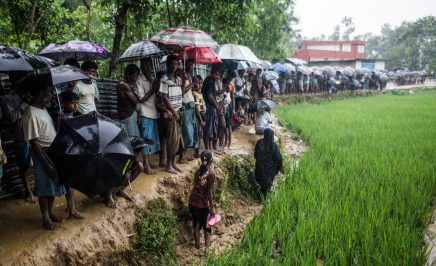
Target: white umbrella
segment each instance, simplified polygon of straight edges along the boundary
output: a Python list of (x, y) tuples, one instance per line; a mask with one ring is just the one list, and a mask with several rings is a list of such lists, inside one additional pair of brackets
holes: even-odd
[(240, 45), (232, 44), (226, 44), (219, 46), (215, 51), (218, 56), (221, 60), (229, 60), (244, 61), (248, 61), (256, 63), (262, 63), (254, 53), (248, 47)]
[(237, 70), (245, 70), (249, 68), (248, 64), (244, 61), (239, 61), (238, 63)]

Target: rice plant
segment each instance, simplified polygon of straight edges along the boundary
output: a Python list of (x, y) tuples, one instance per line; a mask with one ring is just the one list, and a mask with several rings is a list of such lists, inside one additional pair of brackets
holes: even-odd
[(270, 197), (261, 213), (248, 227), (239, 246), (218, 257), (209, 257), (207, 263), (213, 265), (342, 265), (424, 265), (427, 257), (424, 239), (424, 230), (432, 208), (431, 203), (436, 197), (436, 90), (431, 90), (405, 96), (380, 95), (313, 104), (303, 104), (282, 106), (275, 112), (290, 130), (298, 131), (310, 148), (301, 159), (297, 168), (287, 173), (288, 178)]

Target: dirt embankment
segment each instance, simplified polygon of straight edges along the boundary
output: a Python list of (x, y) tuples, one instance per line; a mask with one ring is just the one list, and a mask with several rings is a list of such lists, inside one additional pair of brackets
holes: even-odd
[[(109, 265), (120, 264), (124, 261), (128, 260), (132, 250), (130, 240), (137, 217), (139, 208), (143, 208), (149, 200), (163, 196), (171, 202), (175, 212), (180, 216), (186, 215), (186, 201), (192, 186), (190, 177), (199, 164), (196, 160), (188, 164), (182, 166), (183, 174), (173, 175), (159, 170), (157, 174), (152, 176), (142, 175), (132, 184), (133, 191), (127, 188), (127, 192), (134, 196), (135, 203), (127, 202), (123, 199), (117, 198), (118, 208), (114, 210), (105, 207), (102, 203), (100, 198), (88, 199), (79, 193), (77, 200), (80, 205), (78, 209), (87, 215), (85, 220), (65, 220), (63, 229), (53, 232), (41, 229), (41, 221), (38, 206), (25, 203), (21, 200), (10, 200), (0, 202), (0, 265)], [(261, 211), (261, 205), (252, 200), (229, 193), (228, 198), (229, 205), (224, 208), (219, 207), (216, 211), (222, 215), (223, 219), (213, 230), (211, 250), (218, 253), (239, 241), (247, 224)], [(181, 222), (179, 226), (180, 234), (176, 241), (178, 259), (181, 264), (200, 260), (203, 255), (203, 250), (196, 250), (193, 246), (193, 240), (189, 224)], [(260, 137), (253, 134), (250, 127), (243, 126), (240, 130), (234, 133), (234, 142), (227, 154), (252, 154), (256, 142)], [(306, 148), (302, 142), (291, 138), (290, 134), (275, 122), (274, 129), (278, 138), (280, 138), (290, 156), (294, 158), (299, 156)], [(64, 198), (58, 198), (55, 202), (55, 214), (66, 217), (66, 203)], [(225, 156), (219, 156), (215, 161), (216, 170), (219, 176), (219, 162)], [(154, 164), (158, 158), (153, 158)]]

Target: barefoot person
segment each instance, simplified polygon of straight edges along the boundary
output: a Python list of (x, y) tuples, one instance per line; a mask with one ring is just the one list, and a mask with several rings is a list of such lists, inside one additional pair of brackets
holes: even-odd
[[(25, 192), (25, 202), (35, 203), (34, 196), (30, 186), (28, 177), (26, 173), (31, 164), (30, 151), (29, 144), (25, 141), (22, 124), (22, 115), (31, 100), (31, 96), (27, 93), (22, 95), (16, 92), (16, 90), (12, 90), (2, 98), (2, 106), (5, 118), (12, 123), (14, 130), (14, 135), (16, 142), (16, 159), (19, 169), (19, 173)], [(17, 81), (25, 76), (27, 72), (15, 71), (9, 73), (9, 79), (13, 86)]]
[(217, 150), (218, 132), (218, 115), (221, 115), (219, 107), (216, 101), (216, 82), (220, 77), (220, 67), (215, 64), (212, 68), (209, 76), (204, 80), (201, 92), (202, 92), (206, 105), (205, 122), (203, 133), (203, 138), (204, 142), (205, 150), (211, 150), (215, 153), (219, 154), (219, 151)]
[(143, 59), (141, 62), (141, 72), (136, 82), (136, 88), (139, 99), (140, 107), (140, 135), (145, 138), (152, 140), (154, 143), (145, 147), (142, 152), (143, 158), (144, 172), (149, 175), (155, 174), (155, 172), (149, 161), (151, 154), (159, 152), (161, 148), (159, 140), (158, 126), (157, 122), (158, 114), (156, 106), (156, 94), (159, 89), (159, 86), (153, 86), (152, 79), (153, 66), (151, 59)]
[(124, 72), (124, 76), (122, 80), (117, 84), (117, 109), (119, 118), (121, 123), (125, 125), (128, 133), (129, 137), (138, 136), (140, 135), (139, 128), (137, 122), (137, 117), (136, 106), (138, 102), (138, 98), (134, 91), (135, 84), (138, 77), (140, 71), (138, 67), (134, 64), (130, 64), (125, 68)]
[(213, 157), (213, 153), (207, 149), (200, 154), (201, 162), (201, 166), (196, 172), (194, 178), (194, 186), (189, 198), (189, 210), (193, 219), (193, 225), (195, 244), (196, 248), (200, 248), (200, 230), (203, 228), (206, 248), (206, 252), (209, 249), (210, 245), (211, 228), (206, 228), (208, 214), (214, 215), (212, 196), (212, 190), (215, 180), (215, 176), (211, 169), (211, 165)]
[(170, 173), (182, 172), (176, 164), (176, 157), (177, 153), (184, 149), (184, 145), (180, 121), (181, 123), (182, 100), (182, 79), (175, 73), (178, 69), (178, 57), (173, 54), (169, 54), (166, 59), (167, 73), (162, 77), (159, 91), (162, 96), (162, 100), (168, 111), (164, 114), (167, 131), (167, 164), (165, 170)]
[(60, 185), (54, 166), (46, 154), (46, 148), (50, 146), (55, 137), (56, 133), (53, 121), (43, 104), (51, 100), (51, 89), (50, 87), (51, 79), (50, 75), (44, 75), (42, 76), (36, 76), (31, 89), (32, 100), (30, 104), (23, 114), (22, 122), (25, 139), (29, 142), (34, 165), (35, 183), (35, 192), (37, 196), (43, 220), (43, 227), (50, 230), (56, 230), (63, 227), (59, 224), (62, 220), (54, 215), (52, 210), (55, 197), (65, 194), (65, 187)]
[(256, 144), (254, 156), (256, 160), (255, 169), (255, 178), (259, 185), (261, 189), (261, 193), (264, 197), (268, 194), (271, 189), (274, 179), (277, 174), (282, 168), (282, 158), (279, 149), (277, 145), (274, 141), (274, 130), (267, 128), (264, 131), (264, 138), (259, 140)]
[[(78, 112), (79, 96), (73, 92), (69, 91), (64, 91), (61, 95), (61, 100), (63, 107), (63, 112), (60, 116), (60, 119), (70, 119), (77, 116), (80, 116), (82, 113)], [(81, 213), (76, 209), (74, 197), (74, 191), (70, 186), (65, 186), (66, 190), (66, 197), (68, 209), (69, 219), (84, 219), (84, 214)]]
[(181, 153), (179, 160), (179, 164), (186, 164), (188, 160), (193, 160), (193, 158), (187, 158), (186, 153), (188, 148), (193, 148), (195, 151), (199, 146), (198, 126), (196, 121), (195, 100), (193, 94), (193, 89), (199, 82), (196, 77), (192, 78), (191, 75), (194, 65), (194, 60), (188, 60), (184, 71), (181, 72), (182, 84), (182, 90), (183, 96), (182, 100), (184, 109), (183, 114), (181, 118), (182, 122), (182, 132), (184, 141), (184, 145), (185, 149)]

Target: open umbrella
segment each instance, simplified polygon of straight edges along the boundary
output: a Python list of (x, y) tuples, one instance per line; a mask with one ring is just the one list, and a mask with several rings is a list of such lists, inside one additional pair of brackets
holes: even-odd
[(135, 158), (134, 152), (128, 137), (127, 131), (123, 125), (108, 118), (94, 111), (85, 115), (62, 121), (60, 127), (54, 140), (47, 152), (55, 167), (59, 176), (60, 183), (64, 184), (76, 189), (89, 197), (92, 197), (98, 194), (123, 185), (123, 177), (131, 164)]
[(283, 65), (279, 63), (277, 63), (272, 65), (273, 70), (279, 74), (283, 74), (284, 75), (288, 73), (288, 72), (287, 68)]
[(261, 59), (260, 61), (257, 56), (251, 51), (251, 49), (245, 46), (234, 44), (225, 44), (218, 47), (215, 51), (220, 59), (225, 60), (230, 60), (247, 61), (257, 63), (261, 63)]
[(59, 42), (55, 43), (51, 43), (40, 52), (40, 55), (42, 55), (58, 61), (64, 60), (70, 58), (74, 58), (79, 61), (88, 60), (98, 60), (107, 58), (113, 55), (105, 48), (101, 45), (86, 41), (76, 41)]
[(289, 63), (284, 63), (286, 64), (283, 64), (288, 71), (289, 72), (296, 72), (296, 67)]
[(56, 62), (48, 58), (41, 56), (35, 55), (22, 49), (14, 47), (8, 46), (0, 46), (0, 70), (5, 72), (10, 71), (30, 71), (41, 68), (45, 68), (56, 65)]
[(303, 59), (293, 58), (287, 58), (285, 59), (287, 63), (288, 62), (294, 65), (294, 66), (298, 66), (307, 65), (307, 61), (301, 60)]
[(157, 45), (150, 41), (140, 41), (142, 42), (135, 43), (129, 46), (119, 59), (118, 62), (123, 62), (139, 60), (145, 58), (162, 56), (171, 53), (171, 51), (167, 49), (162, 49), (157, 46)]
[(190, 46), (179, 52), (179, 58), (183, 60), (194, 60), (198, 64), (209, 64), (220, 63), (221, 61), (217, 56), (210, 48), (206, 47), (194, 47)]
[(266, 80), (270, 81), (268, 80), (275, 80), (279, 79), (279, 74), (275, 73), (277, 72), (271, 71), (269, 71), (265, 74)]
[(248, 64), (244, 61), (239, 61), (237, 66), (237, 70), (245, 70), (249, 68)]
[(263, 60), (261, 60), (261, 66), (264, 67), (262, 68), (266, 70), (270, 70), (272, 69), (272, 65), (269, 61)]
[(257, 102), (257, 110), (259, 111), (263, 110), (270, 109), (270, 110), (276, 107), (276, 103), (270, 100), (266, 99), (262, 99)]
[(321, 69), (322, 73), (328, 76), (328, 77), (332, 77), (335, 76), (336, 72), (332, 67), (328, 66), (323, 66)]
[(162, 45), (169, 46), (178, 46), (185, 47), (189, 46), (202, 47), (206, 47), (213, 48), (218, 47), (218, 43), (209, 35), (203, 31), (192, 27), (185, 26), (177, 28), (168, 28), (151, 37), (149, 41), (155, 42)]
[(351, 68), (351, 67), (347, 67), (343, 70), (343, 74), (349, 77), (353, 77), (354, 75), (354, 69)]
[(300, 72), (305, 75), (310, 75), (312, 71), (308, 67), (301, 65), (297, 67), (297, 71)]

